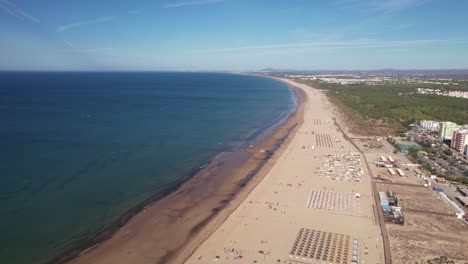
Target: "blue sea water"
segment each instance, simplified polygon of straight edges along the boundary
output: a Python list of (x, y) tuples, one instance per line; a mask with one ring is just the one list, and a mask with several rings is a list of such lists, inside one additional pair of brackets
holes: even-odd
[(217, 73), (124, 72), (104, 73), (0, 72), (0, 263), (19, 264), (43, 263), (60, 254), (109, 225), (126, 211), (152, 196), (166, 190), (219, 152), (238, 146), (260, 131), (276, 123), (295, 107), (293, 95), (285, 84), (264, 77)]

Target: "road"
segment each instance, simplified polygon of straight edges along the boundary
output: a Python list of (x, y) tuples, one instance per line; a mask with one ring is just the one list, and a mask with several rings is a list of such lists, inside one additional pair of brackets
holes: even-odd
[(416, 187), (429, 188), (423, 185), (414, 184), (408, 183), (403, 183), (387, 182), (377, 182), (375, 183), (390, 185), (396, 185), (403, 186)]
[[(376, 183), (374, 180), (374, 176), (371, 170), (368, 162), (366, 157), (363, 152), (355, 142), (353, 142), (351, 138), (347, 135), (336, 120), (334, 118), (334, 122), (337, 127), (344, 136), (345, 139), (347, 140), (359, 151), (363, 158), (371, 178), (370, 180), (372, 185), (372, 189), (374, 200), (376, 205), (380, 204), (378, 194)], [(385, 264), (392, 264), (390, 247), (387, 230), (385, 224), (382, 211), (377, 208), (378, 220), (382, 235), (383, 242), (384, 248), (384, 254)]]
[(446, 213), (430, 211), (425, 210), (407, 209), (402, 209), (403, 212), (417, 213), (426, 214), (442, 216), (456, 217), (457, 216), (453, 213)]

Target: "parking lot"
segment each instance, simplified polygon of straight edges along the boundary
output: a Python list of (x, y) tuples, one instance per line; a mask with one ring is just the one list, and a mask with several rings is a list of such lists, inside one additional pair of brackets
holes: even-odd
[(453, 201), (459, 205), (460, 207), (460, 208), (464, 209), (465, 213), (468, 213), (468, 210), (464, 208), (463, 207), (455, 198), (457, 196), (463, 196), (456, 190), (457, 186), (453, 184), (448, 183), (446, 184), (437, 183), (434, 179), (431, 179), (431, 183), (433, 187), (434, 186), (442, 188), (444, 193)]

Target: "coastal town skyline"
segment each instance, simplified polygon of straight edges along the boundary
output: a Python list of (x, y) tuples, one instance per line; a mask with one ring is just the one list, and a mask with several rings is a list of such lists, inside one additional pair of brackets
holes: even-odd
[(418, 69), (468, 68), (468, 30), (465, 26), (468, 20), (464, 12), (468, 7), (468, 3), (461, 1), (409, 0), (341, 0), (322, 2), (298, 1), (247, 1), (221, 0), (151, 1), (81, 1), (74, 4), (48, 1), (0, 0), (0, 39), (2, 43), (0, 69), (5, 70), (255, 70), (266, 68), (299, 69), (379, 69), (387, 68)]

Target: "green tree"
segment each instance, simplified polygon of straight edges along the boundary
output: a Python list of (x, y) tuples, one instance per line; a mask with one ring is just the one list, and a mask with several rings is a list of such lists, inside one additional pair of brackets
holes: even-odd
[(452, 150), (448, 149), (445, 149), (444, 152), (446, 155), (450, 156), (454, 155), (453, 154)]

